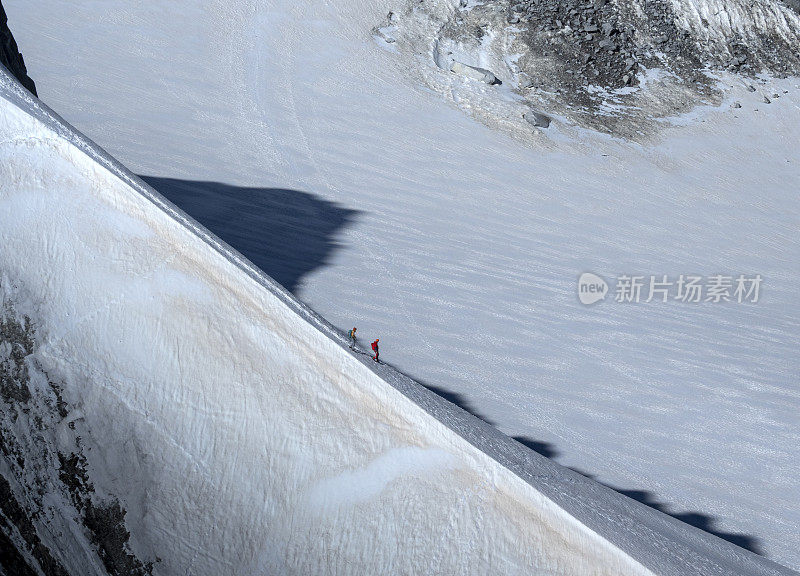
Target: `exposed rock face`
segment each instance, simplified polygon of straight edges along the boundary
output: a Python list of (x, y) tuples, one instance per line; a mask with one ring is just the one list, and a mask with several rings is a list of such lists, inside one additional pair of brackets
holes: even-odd
[(8, 26), (7, 20), (7, 16), (0, 0), (0, 63), (14, 75), (21, 84), (33, 94), (37, 95), (35, 84), (33, 80), (29, 77), (21, 54), (18, 49), (16, 42)]
[[(750, 10), (739, 2), (719, 5), (714, 12), (707, 11), (716, 5), (712, 1), (696, 6), (689, 0), (619, 0), (615, 2), (604, 0), (555, 2), (548, 0), (510, 0), (507, 11), (508, 20), (517, 19), (525, 25), (526, 41), (533, 52), (548, 52), (562, 62), (562, 66), (574, 68), (574, 88), (581, 84), (593, 83), (614, 88), (635, 84), (640, 66), (648, 68), (663, 67), (691, 82), (702, 81), (702, 70), (707, 67), (741, 72), (747, 74), (768, 71), (776, 74), (795, 73), (800, 69), (800, 59), (794, 43), (800, 33), (797, 21), (777, 3), (765, 3)], [(797, 9), (791, 0), (786, 5)]]
[(800, 0), (784, 0), (784, 3), (791, 8), (797, 12), (800, 13)]
[(70, 551), (81, 550), (82, 554), (93, 555), (110, 576), (146, 576), (152, 573), (153, 563), (142, 561), (131, 552), (125, 520), (126, 511), (112, 495), (98, 493), (93, 484), (86, 462), (87, 439), (90, 435), (83, 425), (81, 412), (64, 399), (61, 387), (38, 364), (36, 357), (38, 347), (36, 330), (29, 317), (16, 314), (11, 303), (0, 298), (0, 575), (27, 575), (69, 576), (76, 572), (70, 569)]
[[(521, 97), (520, 108), (546, 111), (549, 116), (566, 118), (569, 122), (626, 138), (639, 139), (659, 129), (659, 119), (673, 117), (702, 104), (719, 105), (722, 100), (719, 74), (737, 74), (756, 82), (762, 73), (780, 77), (800, 73), (800, 0), (764, 0), (754, 3), (743, 0), (562, 0), (440, 0), (422, 3), (408, 0), (403, 11), (393, 12), (394, 49), (409, 56), (416, 65), (419, 55), (430, 53), (439, 69), (452, 70), (442, 62), (456, 60), (468, 66), (486, 68)], [(445, 77), (421, 72), (420, 76), (434, 90), (491, 126), (511, 126), (509, 118), (519, 119), (527, 110), (517, 111), (504, 104), (502, 94), (493, 99), (488, 91), (464, 90)]]

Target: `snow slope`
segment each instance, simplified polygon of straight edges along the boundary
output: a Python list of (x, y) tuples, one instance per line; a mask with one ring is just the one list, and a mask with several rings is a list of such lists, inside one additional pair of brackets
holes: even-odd
[[(431, 384), (459, 394), (503, 432), (549, 444), (558, 459), (620, 489), (643, 491), (674, 513), (702, 513), (716, 531), (747, 535), (769, 558), (800, 569), (800, 488), (797, 478), (800, 444), (797, 338), (800, 333), (800, 313), (795, 288), (800, 282), (800, 263), (797, 143), (800, 139), (800, 80), (764, 80), (751, 94), (740, 79), (723, 77), (727, 100), (720, 109), (704, 109), (676, 120), (652, 145), (635, 146), (555, 124), (546, 137), (529, 132), (525, 142), (491, 130), (407, 78), (414, 70), (377, 45), (371, 33), (394, 3), (351, 0), (149, 3), (6, 0), (17, 38), (43, 99), (139, 174), (256, 188), (279, 187), (305, 191), (361, 213), (336, 239), (343, 245), (327, 262), (304, 277), (298, 295), (341, 329), (357, 325), (364, 339), (380, 336), (386, 360)], [(586, 309), (575, 299), (576, 277), (587, 270), (611, 277), (621, 274), (760, 274), (766, 279), (760, 303), (753, 305), (614, 304), (607, 301)], [(483, 85), (476, 86), (431, 67), (455, 105), (479, 117)], [(507, 122), (523, 122), (508, 112)]]
[[(152, 574), (531, 574), (791, 574), (789, 570), (645, 507), (528, 450), (387, 366), (375, 366), (363, 352), (349, 352), (340, 333), (152, 190), (27, 93), (6, 72), (0, 70), (0, 247), (4, 362), (13, 352), (15, 335), (7, 327), (16, 322), (31, 335), (21, 384), (28, 398), (5, 403), (0, 423), (7, 446), (24, 445), (24, 464), (0, 458), (0, 477), (12, 486), (12, 498), (27, 512), (52, 560), (72, 575), (110, 573), (105, 544), (93, 540), (89, 509), (122, 508), (125, 553)], [(83, 462), (78, 490), (64, 477), (71, 457)], [(88, 498), (78, 506), (75, 497), (82, 489)], [(0, 519), (23, 525), (3, 510)], [(21, 544), (27, 559), (38, 553)], [(58, 452), (60, 467), (49, 461)]]
[[(523, 574), (534, 568), (544, 573), (605, 574), (649, 572), (564, 513), (525, 482), (464, 441), (387, 384), (346, 351), (328, 327), (153, 194), (148, 197), (42, 123), (5, 100), (0, 100), (2, 135), (2, 248), (0, 264), (4, 305), (18, 318), (27, 315), (35, 327), (36, 350), (27, 360), (32, 372), (61, 384), (70, 422), (79, 422), (82, 435), (74, 450), (86, 456), (88, 479), (97, 492), (120, 500), (136, 557), (154, 561), (157, 574), (241, 574), (474, 573)], [(75, 554), (75, 540), (81, 540), (72, 509), (58, 501), (58, 483), (51, 478), (42, 521), (36, 522), (50, 551), (73, 574), (95, 573), (91, 545)], [(39, 455), (29, 447), (22, 470), (3, 460), (3, 476), (21, 478), (17, 499), (32, 504), (36, 486), (24, 483)], [(3, 432), (8, 439), (25, 437), (29, 419), (20, 419)], [(47, 390), (31, 377), (32, 409)]]

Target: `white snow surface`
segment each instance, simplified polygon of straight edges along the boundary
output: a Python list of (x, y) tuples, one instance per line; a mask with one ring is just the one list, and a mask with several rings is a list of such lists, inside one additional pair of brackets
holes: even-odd
[[(527, 449), (388, 366), (374, 364), (363, 351), (348, 351), (342, 334), (146, 185), (0, 71), (0, 298), (3, 314), (32, 327), (36, 345), (25, 359), (32, 398), (0, 415), (6, 443), (27, 444), (24, 468), (0, 458), (0, 473), (34, 524), (42, 544), (70, 574), (106, 574), (96, 544), (86, 530), (85, 512), (68, 499), (61, 476), (64, 466), (54, 466), (46, 454), (82, 454), (94, 504), (119, 501), (130, 537), (125, 549), (156, 574), (536, 574), (790, 575), (794, 572), (648, 508)], [(46, 399), (56, 383), (65, 401), (57, 410)], [(33, 552), (13, 531), (9, 534), (30, 562)]]
[[(672, 513), (697, 512), (710, 516), (717, 531), (750, 535), (769, 558), (800, 569), (800, 486), (796, 477), (800, 451), (800, 365), (795, 344), (800, 334), (800, 241), (800, 159), (800, 79), (764, 79), (751, 94), (739, 78), (723, 77), (728, 97), (723, 106), (675, 119), (656, 142), (640, 147), (560, 125), (537, 137), (521, 118), (507, 118), (530, 131), (527, 143), (481, 125), (409, 79), (412, 68), (376, 44), (371, 32), (394, 4), (359, 0), (162, 2), (6, 1), (16, 38), (43, 99), (139, 174), (257, 187), (274, 186), (307, 191), (361, 213), (338, 237), (342, 245), (326, 264), (305, 277), (298, 295), (339, 328), (357, 325), (364, 340), (380, 336), (385, 359), (429, 383), (462, 395), (503, 432), (552, 444), (560, 463), (574, 466), (620, 489), (648, 491)], [(761, 301), (750, 305), (617, 304), (606, 302), (584, 308), (575, 297), (577, 277), (586, 270), (604, 275), (761, 274), (765, 280)], [(458, 84), (453, 97), (464, 110), (493, 86)], [(388, 468), (378, 465), (372, 486), (382, 483)], [(223, 395), (220, 416), (237, 395)]]
[[(64, 422), (82, 421), (81, 445), (87, 454), (89, 478), (97, 493), (117, 497), (125, 508), (131, 548), (137, 557), (155, 562), (154, 574), (233, 575), (262, 574), (531, 574), (653, 574), (572, 517), (522, 479), (446, 427), (392, 387), (303, 316), (302, 309), (277, 288), (256, 280), (193, 230), (182, 225), (166, 205), (158, 206), (85, 152), (7, 100), (0, 98), (0, 226), (2, 301), (33, 320), (39, 347), (27, 362), (62, 384), (66, 401), (77, 408)], [(43, 542), (72, 574), (105, 574), (70, 507), (48, 492), (34, 520)], [(18, 501), (34, 502), (38, 487), (17, 477)], [(16, 425), (21, 439), (29, 420), (20, 417)], [(25, 470), (39, 465), (29, 452)], [(4, 459), (0, 471), (13, 478)]]

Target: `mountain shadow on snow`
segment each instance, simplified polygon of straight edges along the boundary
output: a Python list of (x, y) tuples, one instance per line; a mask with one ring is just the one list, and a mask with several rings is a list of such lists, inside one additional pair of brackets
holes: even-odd
[(316, 269), (327, 264), (332, 254), (340, 245), (335, 238), (340, 231), (356, 218), (358, 212), (320, 198), (310, 193), (280, 188), (239, 187), (216, 182), (193, 181), (147, 176), (139, 176), (148, 184), (199, 222), (291, 292), (296, 293), (304, 276)]
[(764, 555), (764, 550), (760, 539), (752, 535), (740, 533), (726, 532), (718, 528), (718, 520), (713, 516), (703, 513), (690, 511), (684, 512), (672, 512), (669, 504), (658, 500), (655, 493), (646, 490), (621, 488), (601, 482), (592, 474), (576, 468), (570, 468), (574, 471), (586, 477), (599, 482), (617, 492), (649, 507), (664, 513), (680, 521), (727, 541), (756, 554)]
[[(645, 490), (620, 488), (600, 481), (592, 474), (576, 468), (570, 468), (575, 472), (602, 484), (618, 493), (633, 499), (649, 507), (664, 513), (680, 521), (732, 543), (740, 547), (760, 555), (764, 555), (764, 550), (760, 540), (753, 535), (729, 532), (719, 529), (717, 519), (707, 514), (693, 511), (681, 512), (673, 512), (669, 504), (658, 500), (654, 492)], [(422, 385), (427, 389), (490, 425), (497, 426), (491, 420), (479, 412), (470, 402), (465, 395), (421, 381)], [(512, 436), (514, 440), (531, 450), (548, 459), (555, 460), (561, 455), (561, 451), (556, 448), (552, 443), (538, 440), (525, 436)]]
[[(144, 181), (181, 208), (289, 290), (295, 293), (305, 275), (326, 264), (339, 245), (335, 238), (340, 231), (355, 219), (359, 212), (345, 208), (306, 192), (275, 188), (245, 188), (214, 182), (193, 181), (147, 176), (140, 176)], [(725, 532), (717, 528), (717, 521), (714, 517), (698, 512), (671, 513), (669, 505), (658, 500), (654, 493), (645, 490), (620, 488), (606, 484), (609, 488), (704, 531), (758, 554), (764, 554), (759, 539), (751, 535)], [(490, 425), (496, 424), (478, 411), (464, 395), (441, 387), (422, 382), (424, 387)], [(553, 444), (515, 435), (515, 441), (549, 459), (557, 458), (560, 453)], [(574, 470), (589, 478), (594, 476), (583, 471)]]

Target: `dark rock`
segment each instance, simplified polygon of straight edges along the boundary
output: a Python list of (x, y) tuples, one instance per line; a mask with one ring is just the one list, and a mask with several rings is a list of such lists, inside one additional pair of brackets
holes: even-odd
[(52, 555), (50, 550), (43, 544), (29, 514), (22, 503), (16, 499), (8, 481), (4, 476), (0, 475), (0, 537), (0, 573), (6, 568), (13, 574), (20, 576), (37, 576), (40, 572), (31, 566), (26, 558), (19, 551), (9, 536), (16, 531), (22, 538), (29, 552), (36, 567), (48, 576), (68, 576), (68, 572), (64, 568)]
[(7, 16), (0, 1), (0, 63), (29, 91), (33, 94), (37, 95), (35, 84), (28, 74), (21, 54), (18, 49), (17, 45), (7, 23)]
[(552, 120), (546, 115), (542, 113), (532, 110), (530, 110), (522, 116), (526, 121), (534, 126), (544, 128), (548, 128)]
[[(587, 83), (611, 89), (638, 85), (640, 70), (660, 67), (670, 71), (702, 99), (713, 98), (717, 90), (704, 71), (710, 68), (727, 69), (750, 77), (764, 66), (774, 74), (794, 70), (795, 62), (800, 62), (800, 56), (786, 56), (792, 63), (776, 65), (776, 61), (787, 54), (787, 47), (766, 36), (759, 38), (760, 43), (740, 38), (713, 45), (701, 27), (699, 37), (683, 27), (680, 8), (665, 0), (645, 0), (637, 4), (642, 9), (633, 13), (627, 3), (604, 0), (569, 0), (562, 2), (539, 0), (509, 0), (507, 4), (509, 18), (519, 14), (523, 23), (520, 37), (532, 54), (547, 60), (548, 74), (543, 74), (535, 65), (521, 64), (520, 72), (529, 76), (538, 75), (538, 87), (546, 98), (565, 93), (570, 114), (589, 116), (601, 99), (596, 92), (582, 89)], [(634, 102), (639, 96), (627, 91), (620, 96)], [(615, 118), (604, 116), (596, 124), (615, 123)], [(702, 22), (710, 31), (718, 25), (714, 21)]]
[(612, 40), (608, 39), (603, 39), (598, 43), (598, 47), (601, 49), (612, 51), (616, 49), (616, 45)]

